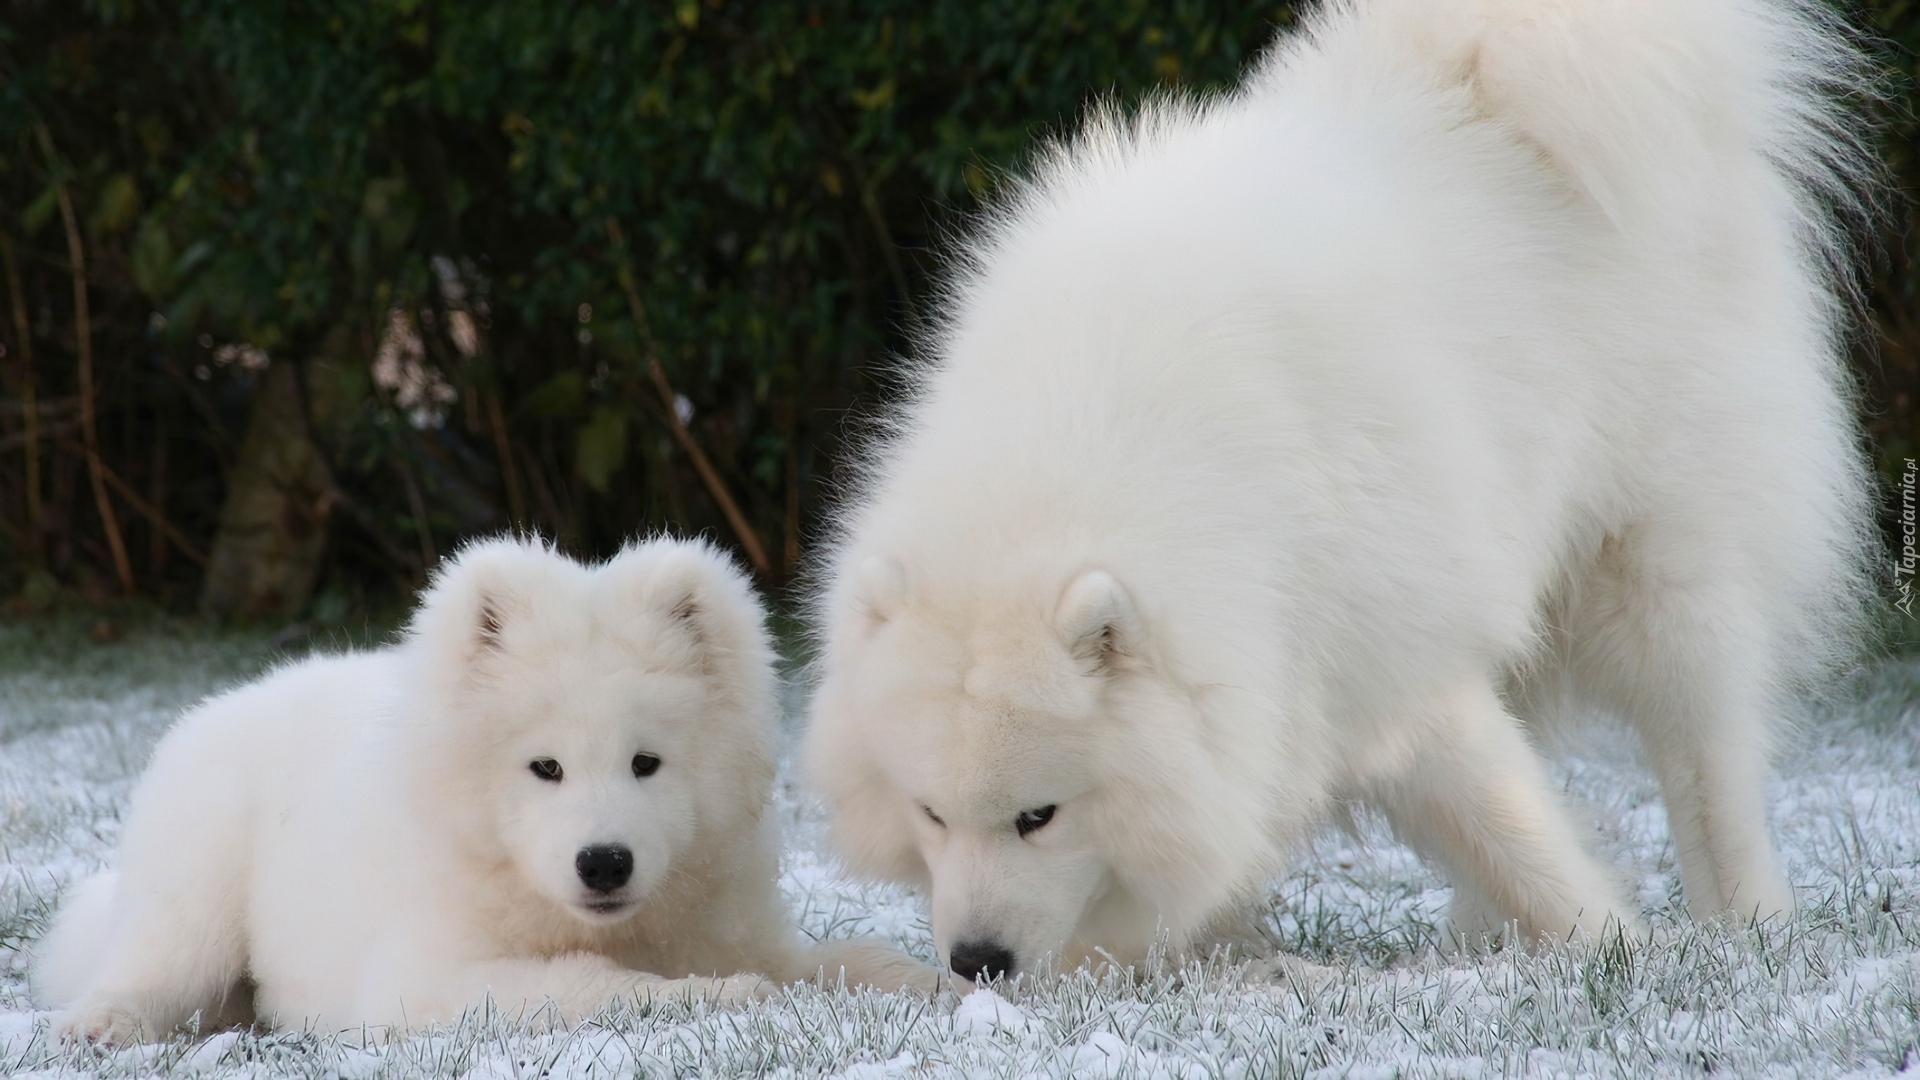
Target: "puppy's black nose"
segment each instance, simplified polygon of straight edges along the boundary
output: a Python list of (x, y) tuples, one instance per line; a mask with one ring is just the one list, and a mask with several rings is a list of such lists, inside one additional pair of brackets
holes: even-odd
[(950, 968), (957, 974), (976, 983), (1011, 974), (1016, 959), (1011, 951), (996, 942), (990, 941), (971, 941), (954, 944), (950, 952)]
[(624, 845), (594, 845), (579, 850), (575, 862), (578, 876), (588, 888), (596, 892), (609, 893), (625, 885), (632, 875), (633, 859), (630, 849)]

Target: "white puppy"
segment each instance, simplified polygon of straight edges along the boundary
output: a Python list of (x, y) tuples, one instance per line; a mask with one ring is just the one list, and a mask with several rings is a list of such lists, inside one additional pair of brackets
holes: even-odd
[(744, 578), (707, 545), (661, 540), (630, 548), (600, 567), (581, 566), (535, 543), (499, 540), (469, 546), (436, 577), (402, 645), (382, 651), (305, 660), (194, 708), (165, 736), (133, 797), (117, 868), (78, 887), (39, 953), (35, 984), (67, 1033), (110, 1040), (159, 1036), (193, 1016), (245, 1018), (230, 999), (252, 986), (258, 1018), (277, 1025), (414, 1025), (450, 1020), (489, 997), (512, 1011), (552, 1005), (570, 1022), (622, 998), (687, 994), (733, 1001), (758, 993), (763, 979), (846, 978), (849, 983), (932, 985), (933, 970), (875, 942), (801, 947), (776, 889), (777, 837), (767, 805), (776, 762), (772, 657), (760, 610)]
[(858, 868), (930, 886), (936, 947), (965, 976), (1144, 953), (1158, 928), (1186, 946), (1237, 915), (1339, 798), (1366, 798), (1453, 877), (1461, 933), (1555, 937), (1634, 919), (1554, 794), (1525, 724), (1567, 706), (1618, 713), (1638, 731), (1663, 787), (1691, 911), (1770, 915), (1794, 903), (1766, 835), (1763, 789), (1770, 738), (1798, 690), (1846, 654), (1867, 585), (1869, 494), (1843, 362), (1850, 212), (1874, 173), (1839, 99), (1862, 88), (1857, 56), (1810, 0), (1351, 0), (1322, 7), (1229, 96), (1096, 112), (1076, 139), (1056, 148), (964, 254), (909, 402), (871, 456), (864, 493), (847, 507), (818, 606), (824, 649), (806, 756), (835, 809), (838, 841)]

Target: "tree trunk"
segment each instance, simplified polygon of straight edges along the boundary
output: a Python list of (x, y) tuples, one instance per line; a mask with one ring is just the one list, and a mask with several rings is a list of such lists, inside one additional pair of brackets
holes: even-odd
[(334, 499), (332, 477), (310, 435), (297, 369), (284, 360), (272, 363), (261, 375), (254, 410), (243, 447), (233, 468), (201, 600), (201, 609), (208, 614), (289, 618), (299, 613), (311, 593), (319, 568)]

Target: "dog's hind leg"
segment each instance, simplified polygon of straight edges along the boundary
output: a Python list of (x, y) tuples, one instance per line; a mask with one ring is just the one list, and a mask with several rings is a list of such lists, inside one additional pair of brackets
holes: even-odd
[(1430, 737), (1400, 773), (1372, 781), (1365, 794), (1385, 811), (1397, 835), (1418, 851), (1444, 865), (1456, 886), (1452, 933), (1470, 946), (1501, 938), (1510, 926), (1524, 939), (1542, 941), (1582, 934), (1593, 936), (1635, 921), (1618, 900), (1608, 873), (1588, 855), (1519, 724), (1489, 685), (1465, 685), (1438, 704)]
[(1794, 905), (1792, 890), (1778, 866), (1766, 828), (1764, 786), (1767, 769), (1767, 744), (1758, 734), (1724, 722), (1713, 705), (1696, 706), (1696, 716), (1707, 722), (1675, 723), (1652, 710), (1632, 713), (1660, 781), (1681, 869), (1688, 910), (1698, 920), (1730, 913), (1742, 918), (1765, 918), (1790, 912)]
[(1643, 535), (1610, 541), (1570, 617), (1574, 675), (1582, 694), (1621, 714), (1639, 733), (1648, 760), (1661, 785), (1689, 911), (1700, 920), (1731, 913), (1743, 918), (1768, 917), (1793, 909), (1792, 891), (1777, 864), (1767, 831), (1764, 786), (1768, 768), (1770, 720), (1779, 706), (1766, 668), (1763, 609), (1726, 571), (1695, 559), (1692, 567), (1649, 567), (1650, 545)]
[[(66, 1009), (56, 1025), (63, 1035), (116, 1043), (163, 1036), (198, 1013), (212, 1022), (247, 975), (246, 910), (251, 844), (251, 790), (240, 770), (222, 768), (221, 756), (232, 752), (217, 725), (202, 722), (164, 739), (136, 793), (121, 847), (121, 866), (110, 886), (89, 886), (72, 915), (102, 935), (92, 946), (88, 973), (54, 988)], [(67, 930), (64, 917), (50, 943), (57, 943)]]

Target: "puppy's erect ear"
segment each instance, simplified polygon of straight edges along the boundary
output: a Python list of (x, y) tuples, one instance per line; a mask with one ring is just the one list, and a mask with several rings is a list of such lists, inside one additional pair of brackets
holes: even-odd
[(476, 643), (481, 651), (502, 649), (502, 635), (503, 629), (501, 601), (483, 592), (478, 598)]
[(452, 666), (448, 673), (471, 674), (491, 655), (502, 652), (512, 624), (524, 617), (534, 595), (550, 587), (549, 577), (563, 568), (567, 561), (538, 543), (502, 537), (470, 544), (441, 565), (410, 623), (410, 637), (432, 651), (442, 662)]
[(764, 614), (749, 582), (725, 557), (705, 544), (690, 541), (656, 540), (627, 549), (607, 566), (621, 607), (640, 617), (639, 630), (659, 661), (667, 665), (725, 675), (744, 684), (757, 684), (762, 668), (771, 668), (771, 649), (764, 625)]
[(640, 607), (649, 616), (663, 620), (684, 637), (700, 656), (692, 665), (705, 667), (706, 657), (716, 643), (713, 623), (717, 605), (715, 571), (698, 552), (687, 550), (667, 550), (653, 561), (644, 579), (638, 582)]
[(1116, 578), (1102, 570), (1089, 570), (1078, 577), (1065, 589), (1055, 614), (1055, 628), (1062, 642), (1074, 657), (1103, 671), (1111, 671), (1116, 657), (1133, 653), (1140, 642), (1141, 630), (1138, 613), (1129, 594)]
[(857, 608), (874, 623), (885, 622), (897, 612), (905, 599), (905, 584), (904, 571), (898, 563), (882, 556), (870, 555), (861, 560), (853, 570), (851, 595)]

